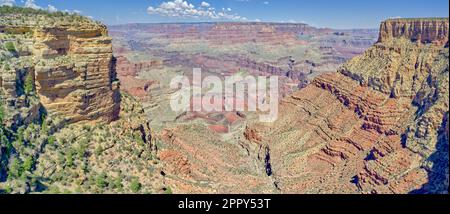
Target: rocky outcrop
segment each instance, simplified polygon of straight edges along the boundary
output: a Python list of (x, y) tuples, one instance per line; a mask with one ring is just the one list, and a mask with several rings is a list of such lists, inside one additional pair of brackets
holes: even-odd
[[(29, 8), (1, 6), (0, 14), (0, 119), (0, 193), (128, 193), (162, 193), (167, 190), (162, 172), (163, 166), (157, 158), (157, 141), (141, 103), (126, 93), (120, 92), (116, 71), (116, 60), (112, 53), (111, 40), (104, 25), (81, 16), (62, 12), (51, 13), (44, 10), (36, 10)], [(177, 160), (175, 156), (167, 155), (166, 160)]]
[(403, 21), (401, 25), (409, 27), (398, 27), (398, 23), (393, 21), (384, 22), (381, 27), (380, 42), (342, 66), (337, 73), (327, 74), (317, 77), (311, 85), (283, 100), (279, 108), (281, 112), (278, 121), (271, 125), (257, 123), (248, 127), (244, 135), (243, 144), (263, 145), (270, 147), (271, 167), (273, 176), (282, 192), (293, 193), (405, 193), (413, 192), (428, 193), (448, 193), (448, 143), (443, 143), (448, 135), (449, 87), (448, 60), (449, 50), (447, 45), (448, 31), (437, 29), (448, 29), (448, 19), (415, 19)]
[(448, 18), (430, 18), (428, 19), (392, 19), (385, 21), (381, 24), (379, 42), (386, 42), (392, 39), (397, 38), (405, 38), (410, 40), (414, 42), (422, 43), (423, 44), (432, 43), (440, 46), (444, 45), (448, 46), (449, 30)]
[(149, 91), (152, 85), (158, 83), (155, 81), (138, 78), (139, 73), (143, 70), (158, 69), (162, 69), (164, 64), (160, 61), (156, 60), (148, 62), (137, 62), (131, 63), (126, 57), (120, 56), (117, 59), (117, 76), (121, 83), (121, 90), (125, 91), (137, 98), (144, 101), (149, 99)]
[[(119, 111), (119, 92), (118, 83), (115, 79), (115, 62), (112, 53), (111, 38), (107, 37), (105, 28), (100, 28), (96, 31), (72, 31), (60, 32), (58, 29), (56, 36), (54, 30), (46, 30), (36, 33), (35, 54), (44, 58), (60, 54), (66, 57), (71, 62), (65, 65), (60, 63), (53, 65), (51, 63), (43, 65), (38, 64), (35, 68), (37, 93), (40, 97), (43, 104), (49, 111), (54, 111), (66, 116), (71, 121), (89, 120), (102, 119), (108, 121), (116, 119)], [(51, 45), (54, 44), (68, 44), (68, 46)]]
[[(115, 65), (116, 61), (112, 53), (112, 40), (108, 35), (106, 27), (101, 24), (90, 21), (83, 26), (78, 26), (82, 21), (57, 25), (50, 27), (32, 21), (17, 23), (13, 26), (5, 25), (0, 28), (16, 36), (10, 41), (15, 45), (17, 50), (8, 60), (10, 72), (2, 72), (2, 87), (5, 92), (6, 99), (17, 99), (24, 94), (16, 89), (21, 86), (17, 84), (18, 73), (24, 72), (24, 76), (32, 75), (32, 82), (35, 95), (39, 98), (42, 105), (49, 114), (57, 114), (69, 122), (76, 122), (86, 120), (94, 120), (111, 121), (117, 119), (120, 109), (119, 83), (116, 77)], [(51, 16), (42, 18), (53, 24)], [(12, 107), (19, 108), (20, 106), (13, 104)]]
[(157, 69), (162, 69), (163, 67), (163, 61), (161, 60), (155, 60), (140, 62), (130, 62), (127, 58), (123, 56), (119, 56), (118, 58), (117, 56), (117, 72), (118, 76), (136, 76), (138, 75), (140, 71), (144, 70)]

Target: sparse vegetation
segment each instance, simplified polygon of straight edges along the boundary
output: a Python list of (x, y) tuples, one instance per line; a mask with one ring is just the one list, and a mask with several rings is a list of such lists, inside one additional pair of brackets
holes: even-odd
[(103, 147), (100, 145), (96, 148), (95, 152), (96, 156), (100, 156), (101, 155), (103, 151)]
[(31, 172), (34, 164), (34, 157), (30, 156), (26, 158), (23, 165), (23, 170), (27, 172)]
[(11, 52), (15, 52), (17, 51), (15, 46), (13, 42), (9, 41), (7, 42), (5, 42), (4, 46), (7, 51)]
[(68, 167), (72, 167), (74, 164), (74, 152), (71, 150), (69, 150), (68, 154), (66, 156), (66, 166)]
[(120, 191), (124, 190), (123, 189), (123, 185), (122, 183), (123, 181), (120, 175), (118, 177), (114, 179), (113, 186), (113, 188), (115, 188), (119, 190)]
[(5, 63), (3, 69), (7, 71), (11, 69), (10, 65), (7, 63)]
[(50, 136), (47, 141), (48, 141), (49, 146), (50, 145), (54, 145), (56, 142), (56, 138), (54, 136)]
[[(76, 13), (72, 13), (60, 11), (54, 12), (50, 12), (46, 10), (21, 7), (0, 6), (0, 24), (6, 26), (19, 26), (26, 22), (29, 25), (39, 25), (52, 26), (61, 24), (65, 24), (77, 26), (84, 25), (100, 25), (101, 23), (80, 15)], [(28, 33), (25, 30), (24, 34)]]
[(0, 14), (16, 14), (35, 15), (47, 15), (52, 16), (50, 15), (61, 16), (68, 15), (68, 13), (61, 12), (51, 13), (45, 10), (42, 10), (25, 7), (18, 7), (4, 6), (0, 6)]
[(22, 174), (24, 170), (22, 163), (22, 162), (19, 158), (15, 157), (16, 158), (13, 158), (11, 163), (9, 167), (9, 178), (11, 178), (12, 179), (21, 177)]
[(24, 90), (25, 94), (30, 95), (34, 92), (34, 80), (33, 76), (29, 73), (26, 77), (24, 85)]
[(96, 180), (96, 184), (98, 188), (103, 189), (108, 186), (107, 177), (106, 173), (103, 172), (99, 175), (98, 176)]
[(3, 124), (4, 116), (5, 116), (4, 114), (3, 99), (4, 98), (0, 97), (0, 128), (3, 128)]
[(137, 178), (133, 178), (130, 184), (130, 188), (133, 193), (135, 193), (139, 192), (141, 188), (141, 184)]
[(170, 187), (166, 187), (164, 193), (165, 194), (173, 194), (172, 189)]

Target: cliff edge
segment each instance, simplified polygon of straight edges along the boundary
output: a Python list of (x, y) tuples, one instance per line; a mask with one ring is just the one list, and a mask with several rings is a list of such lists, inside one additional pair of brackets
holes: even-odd
[(116, 79), (115, 62), (112, 52), (111, 39), (108, 35), (106, 27), (102, 24), (76, 14), (50, 13), (35, 10), (3, 7), (0, 16), (0, 41), (3, 49), (0, 53), (2, 60), (0, 68), (0, 84), (2, 91), (3, 100), (7, 100), (5, 106), (11, 113), (8, 118), (10, 124), (36, 119), (37, 114), (25, 115), (18, 109), (29, 107), (33, 97), (37, 97), (46, 113), (60, 116), (69, 123), (87, 120), (94, 120), (111, 121), (117, 119), (120, 109), (119, 83)]
[[(400, 19), (384, 21), (381, 25), (379, 42), (371, 47), (366, 52), (344, 64), (336, 73), (322, 75), (316, 78), (311, 85), (283, 100), (279, 108), (281, 112), (278, 121), (270, 125), (257, 123), (248, 126), (244, 135), (243, 144), (261, 156), (270, 157), (270, 164), (261, 162), (261, 166), (270, 166), (270, 171), (276, 187), (284, 193), (448, 193), (448, 146), (449, 78), (448, 17), (434, 19)], [(267, 154), (259, 152), (261, 147), (266, 148)]]
[(405, 19), (399, 18), (401, 19), (390, 19), (385, 21), (381, 23), (379, 41), (382, 43), (390, 40), (403, 37), (409, 39), (414, 42), (422, 43), (423, 44), (432, 43), (440, 46), (444, 45), (448, 46), (448, 34), (449, 29), (448, 18), (431, 18)]

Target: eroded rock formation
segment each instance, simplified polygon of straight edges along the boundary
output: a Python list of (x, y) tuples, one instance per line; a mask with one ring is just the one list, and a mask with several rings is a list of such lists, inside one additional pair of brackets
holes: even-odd
[(407, 19), (385, 21), (381, 26), (380, 41), (361, 55), (351, 60), (340, 68), (338, 73), (326, 74), (315, 79), (313, 84), (283, 100), (280, 107), (280, 119), (273, 124), (254, 124), (248, 128), (244, 136), (250, 148), (258, 148), (262, 144), (270, 148), (271, 168), (278, 187), (284, 192), (297, 193), (407, 193), (411, 192), (444, 193), (448, 192), (448, 121), (449, 104), (448, 31), (448, 19)]
[(15, 46), (16, 50), (7, 60), (8, 68), (3, 67), (1, 72), (2, 86), (5, 92), (5, 99), (11, 100), (9, 107), (20, 108), (17, 104), (23, 93), (16, 89), (22, 86), (15, 80), (31, 75), (35, 92), (46, 111), (51, 114), (57, 114), (63, 117), (69, 122), (75, 122), (85, 120), (97, 120), (110, 121), (117, 119), (120, 108), (119, 84), (116, 79), (115, 62), (112, 52), (111, 38), (108, 36), (106, 26), (91, 21), (84, 26), (60, 25), (52, 27), (45, 27), (32, 22), (23, 22), (13, 25), (4, 25), (0, 27), (5, 32), (16, 35), (13, 39), (4, 39), (4, 42), (9, 42)]
[(29, 193), (162, 193), (168, 189), (164, 182), (164, 176), (159, 173), (163, 166), (156, 157), (157, 147), (154, 135), (141, 103), (126, 93), (119, 91), (119, 83), (116, 77), (116, 60), (112, 54), (111, 40), (104, 25), (80, 15), (61, 12), (51, 12), (28, 8), (0, 6), (0, 193), (24, 194)]
[(448, 19), (442, 18), (430, 18), (428, 19), (393, 19), (385, 21), (381, 24), (380, 34), (379, 41), (384, 42), (388, 41), (394, 38), (398, 38), (403, 37), (422, 44), (433, 43), (440, 46), (444, 45), (448, 46), (448, 34), (449, 28), (448, 23)]

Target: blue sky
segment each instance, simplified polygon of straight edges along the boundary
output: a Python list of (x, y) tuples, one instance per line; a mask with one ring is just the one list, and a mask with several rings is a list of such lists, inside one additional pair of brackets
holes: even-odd
[(210, 21), (259, 21), (282, 22), (304, 22), (317, 27), (348, 28), (377, 28), (382, 20), (393, 17), (449, 17), (449, 0), (443, 0), (0, 0), (2, 4), (14, 2), (17, 6), (39, 7), (52, 10), (65, 10), (81, 12), (81, 14), (95, 18), (108, 24), (163, 22), (187, 22)]

